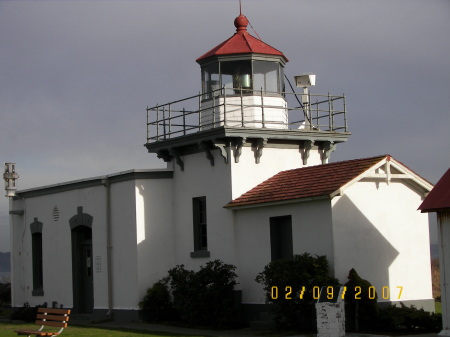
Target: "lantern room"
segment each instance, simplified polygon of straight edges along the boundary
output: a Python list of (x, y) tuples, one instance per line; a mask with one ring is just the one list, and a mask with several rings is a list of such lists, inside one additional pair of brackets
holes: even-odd
[[(247, 32), (248, 20), (242, 13), (233, 21), (237, 31), (229, 38), (195, 60), (201, 67), (201, 91), (196, 95), (147, 108), (147, 149), (166, 161), (174, 159), (183, 171), (183, 157), (188, 154), (205, 151), (210, 162), (214, 165), (213, 149), (220, 149), (220, 153), (227, 164), (229, 156), (232, 152), (237, 164), (243, 146), (252, 146), (257, 164), (262, 153), (262, 148), (267, 146), (282, 147), (299, 146), (305, 164), (313, 146), (321, 150), (323, 163), (327, 161), (336, 144), (347, 140), (349, 133), (347, 127), (345, 96), (325, 95), (311, 95), (307, 90), (300, 93), (286, 91), (284, 83), (284, 68), (288, 60), (283, 53)], [(297, 78), (297, 84), (305, 87), (313, 83), (302, 83), (303, 75)], [(308, 74), (308, 81), (314, 76)]]
[[(229, 126), (242, 126), (237, 122), (233, 123), (233, 119), (243, 121), (241, 114), (237, 109), (233, 116), (233, 105), (240, 102), (250, 106), (263, 106), (265, 96), (269, 97), (270, 105), (274, 107), (270, 112), (267, 108), (265, 117), (268, 117), (268, 125), (263, 125), (262, 109), (247, 110), (244, 117), (246, 126), (253, 127), (287, 128), (287, 120), (286, 103), (283, 97), (284, 87), (284, 66), (287, 60), (283, 53), (251, 35), (247, 32), (248, 20), (244, 15), (240, 14), (234, 21), (236, 32), (232, 37), (217, 46), (196, 60), (201, 65), (202, 83), (202, 99), (204, 112), (202, 116), (202, 130), (217, 126), (216, 121), (224, 119), (224, 112), (220, 113), (215, 107), (222, 105), (225, 109), (228, 107)], [(226, 96), (228, 97), (228, 106), (220, 99)], [(233, 96), (242, 98), (236, 101)], [(219, 97), (218, 103), (214, 100)]]
[(255, 91), (262, 92), (268, 94), (276, 94), (280, 95), (284, 90), (284, 66), (287, 60), (283, 53), (251, 35), (247, 32), (248, 20), (244, 15), (240, 14), (234, 21), (236, 32), (232, 37), (217, 46), (197, 59), (196, 61), (200, 64), (202, 73), (202, 91), (204, 99), (211, 99), (213, 95), (220, 95), (220, 89), (227, 90), (226, 94), (240, 94), (241, 90), (246, 94), (251, 94)]

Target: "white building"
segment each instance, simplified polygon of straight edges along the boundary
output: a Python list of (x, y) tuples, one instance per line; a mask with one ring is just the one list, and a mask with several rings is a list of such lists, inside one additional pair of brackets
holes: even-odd
[(433, 309), (431, 285), (428, 218), (416, 209), (432, 185), (404, 165), (388, 155), (329, 164), (328, 159), (338, 144), (348, 140), (345, 100), (343, 96), (290, 95), (284, 91), (284, 65), (288, 60), (281, 52), (253, 37), (246, 31), (248, 20), (242, 14), (234, 20), (237, 31), (232, 37), (197, 59), (202, 71), (202, 95), (148, 109), (147, 149), (168, 163), (167, 170), (135, 170), (21, 191), (10, 202), (12, 250), (13, 308), (27, 302), (33, 305), (45, 303), (73, 307), (77, 313), (92, 313), (96, 319), (113, 312), (116, 319), (138, 320), (138, 303), (152, 284), (167, 275), (168, 270), (179, 264), (195, 270), (210, 260), (218, 259), (237, 266), (244, 314), (250, 319), (265, 307), (262, 287), (253, 280), (272, 259), (304, 253), (326, 255), (334, 275), (344, 284), (351, 267), (373, 284), (380, 294), (384, 290), (388, 295), (379, 300), (397, 302), (400, 289), (402, 302)]
[(450, 257), (450, 168), (441, 178), (420, 206), (419, 208), (423, 213), (436, 212), (438, 221), (439, 258), (441, 291), (442, 313), (442, 321), (443, 329), (439, 334), (439, 336), (450, 336), (450, 290), (449, 285)]

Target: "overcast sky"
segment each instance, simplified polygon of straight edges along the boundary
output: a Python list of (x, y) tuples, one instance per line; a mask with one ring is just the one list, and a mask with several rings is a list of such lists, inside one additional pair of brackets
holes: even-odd
[[(235, 33), (234, 18), (240, 13), (238, 0), (178, 1), (0, 1), (0, 162), (16, 162), (20, 178), (18, 182), (19, 190), (133, 169), (166, 167), (164, 162), (147, 153), (143, 145), (146, 140), (146, 107), (197, 94), (200, 89), (200, 71), (195, 59)], [(346, 94), (349, 125), (352, 135), (347, 143), (340, 144), (330, 158), (334, 161), (390, 154), (434, 184), (450, 166), (450, 0), (309, 0), (243, 0), (242, 10), (263, 41), (282, 51), (290, 61), (286, 66), (286, 73), (290, 78), (309, 71), (317, 74), (317, 85), (311, 91), (316, 94)], [(0, 251), (9, 251), (8, 199), (4, 196), (0, 201)]]

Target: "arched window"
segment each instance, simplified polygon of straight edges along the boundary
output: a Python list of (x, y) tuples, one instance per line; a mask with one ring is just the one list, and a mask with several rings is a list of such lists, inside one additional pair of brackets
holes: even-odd
[(44, 296), (43, 283), (43, 255), (42, 234), (42, 230), (43, 226), (42, 222), (39, 222), (37, 218), (34, 218), (34, 222), (30, 224), (31, 235), (32, 239), (32, 263), (33, 281), (33, 285), (32, 296)]

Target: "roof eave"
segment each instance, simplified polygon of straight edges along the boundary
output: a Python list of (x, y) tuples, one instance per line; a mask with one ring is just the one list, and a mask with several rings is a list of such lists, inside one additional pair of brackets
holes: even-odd
[(331, 199), (331, 196), (328, 194), (324, 195), (322, 195), (313, 197), (309, 197), (293, 199), (284, 200), (269, 202), (265, 202), (253, 203), (237, 205), (232, 205), (228, 204), (222, 207), (232, 210), (237, 210), (253, 208), (272, 206), (276, 206), (295, 203), (303, 202), (307, 202), (320, 200)]
[(242, 53), (220, 54), (213, 54), (206, 57), (199, 57), (196, 61), (200, 66), (204, 66), (213, 63), (221, 61), (232, 61), (241, 60), (245, 59), (245, 60), (249, 59), (254, 60), (277, 61), (283, 65), (284, 67), (288, 60), (284, 55), (271, 54), (267, 54), (255, 52), (240, 52)]

